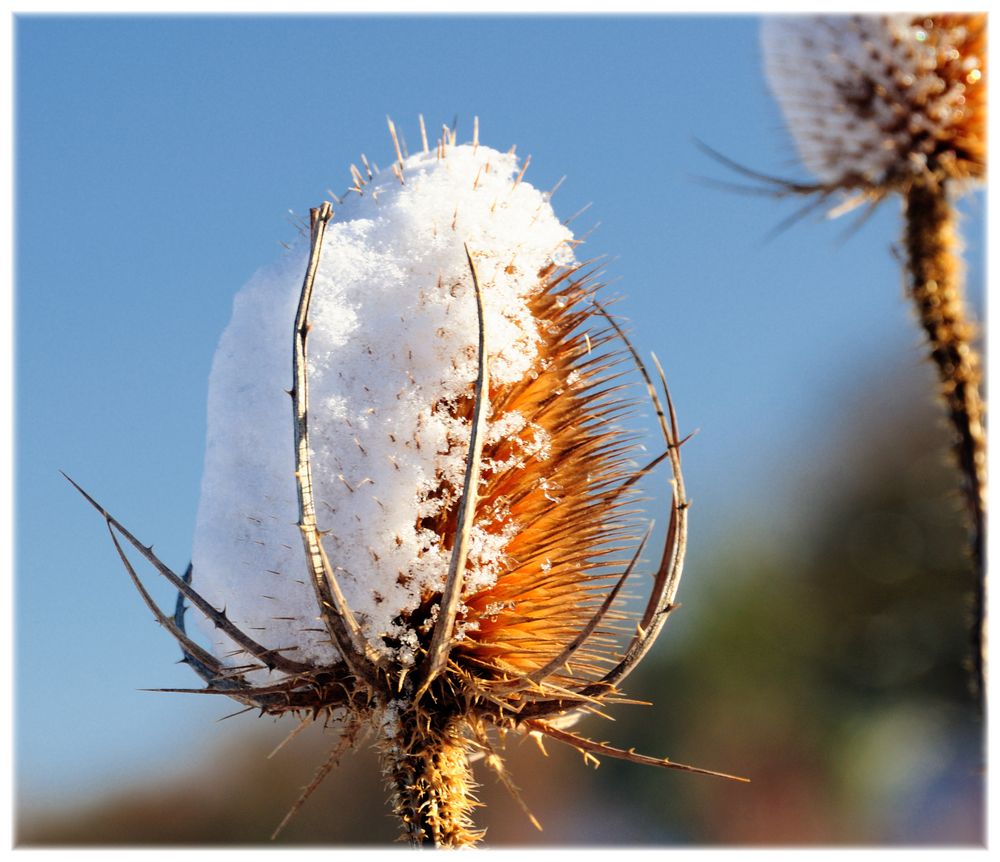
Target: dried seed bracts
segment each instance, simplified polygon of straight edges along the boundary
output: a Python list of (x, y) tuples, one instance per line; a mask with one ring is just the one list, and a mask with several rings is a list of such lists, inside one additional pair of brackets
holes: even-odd
[[(389, 171), (352, 170), (354, 185), (342, 201), (312, 209), (308, 234), (279, 264), (258, 274), (241, 292), (216, 356), (210, 383), (208, 445), (191, 572), (179, 579), (106, 512), (109, 527), (131, 575), (135, 574), (117, 540), (121, 534), (183, 594), (173, 617), (156, 611), (208, 688), (272, 714), (290, 713), (342, 722), (349, 743), (372, 733), (405, 835), (413, 842), (453, 847), (478, 840), (470, 816), (474, 801), (469, 755), (485, 752), (487, 764), (513, 789), (490, 739), (493, 731), (538, 733), (595, 754), (693, 770), (576, 736), (564, 728), (573, 715), (620, 700), (619, 684), (647, 651), (672, 607), (684, 558), (687, 519), (677, 423), (659, 365), (659, 392), (618, 322), (601, 303), (593, 269), (575, 259), (576, 241), (543, 194), (524, 180), (525, 162), (474, 142), (459, 146), (447, 128), (435, 147), (407, 157), (391, 125), (397, 158)], [(666, 533), (652, 576), (638, 564), (649, 535), (641, 510), (637, 482), (648, 475), (671, 488)], [(635, 400), (649, 393), (663, 433), (661, 454), (648, 456), (629, 427)], [(183, 625), (184, 599), (195, 605), (212, 649), (202, 648)], [(645, 604), (625, 603), (622, 586), (644, 577)], [(627, 380), (637, 365), (646, 387)], [(331, 769), (343, 745), (316, 776)]]

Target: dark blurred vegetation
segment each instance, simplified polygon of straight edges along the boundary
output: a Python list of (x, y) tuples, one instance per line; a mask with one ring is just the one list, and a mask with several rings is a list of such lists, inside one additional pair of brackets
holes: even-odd
[[(746, 500), (746, 521), (712, 531), (718, 544), (691, 557), (680, 595), (686, 604), (666, 628), (658, 648), (627, 684), (628, 693), (656, 705), (618, 708), (614, 724), (591, 717), (581, 727), (594, 738), (753, 778), (749, 785), (605, 760), (596, 773), (574, 752), (547, 741), (548, 759), (541, 756), (532, 740), (509, 740), (509, 767), (546, 831), (537, 833), (486, 769), (481, 771), (485, 808), (478, 814), (490, 844), (980, 844), (983, 840), (983, 730), (970, 689), (968, 634), (972, 591), (966, 533), (940, 409), (930, 401), (931, 372), (913, 367), (899, 379), (864, 381), (830, 410), (825, 428), (787, 454), (747, 452), (747, 457), (773, 461), (774, 481), (761, 485), (757, 499)], [(74, 811), (19, 810), (18, 844), (263, 843), (332, 744), (316, 727), (267, 760), (266, 752), (294, 726), (234, 717), (231, 747), (207, 757), (183, 783), (110, 789)], [(305, 806), (277, 843), (388, 844), (397, 838), (374, 758), (367, 750), (349, 756)]]

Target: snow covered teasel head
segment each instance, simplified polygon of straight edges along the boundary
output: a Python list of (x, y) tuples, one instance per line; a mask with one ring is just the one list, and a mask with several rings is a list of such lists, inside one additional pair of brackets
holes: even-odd
[[(435, 147), (405, 158), (399, 145), (391, 172), (352, 169), (355, 184), (343, 201), (311, 210), (309, 236), (275, 266), (258, 274), (241, 292), (215, 358), (210, 385), (208, 446), (191, 570), (181, 579), (105, 512), (113, 536), (122, 535), (200, 612), (213, 649), (202, 648), (185, 630), (182, 601), (172, 618), (152, 607), (209, 688), (267, 713), (339, 720), (347, 746), (364, 730), (374, 733), (396, 811), (411, 842), (453, 846), (474, 842), (469, 754), (486, 753), (486, 761), (511, 788), (490, 740), (489, 729), (543, 734), (587, 752), (703, 772), (585, 739), (564, 729), (566, 716), (618, 700), (618, 685), (649, 649), (672, 607), (683, 564), (687, 517), (676, 424), (619, 325), (597, 298), (598, 285), (573, 255), (575, 240), (513, 156), (473, 143), (457, 147), (448, 130)], [(625, 605), (621, 591), (645, 547), (635, 484), (665, 461), (673, 494), (665, 541), (642, 608)], [(620, 426), (634, 403), (621, 378), (630, 362), (639, 367), (661, 423), (664, 451), (645, 462), (636, 435)]]
[[(429, 598), (442, 592), (449, 567), (467, 460), (478, 362), (478, 316), (466, 246), (481, 281), (490, 391), (485, 401), (479, 515), (471, 523), (463, 593), (473, 597), (494, 586), (522, 529), (515, 504), (503, 490), (529, 472), (549, 476), (554, 496), (569, 465), (551, 428), (552, 414), (537, 409), (537, 390), (568, 374), (565, 351), (575, 349), (552, 341), (587, 294), (568, 272), (574, 265), (571, 232), (556, 219), (544, 195), (518, 178), (515, 155), (469, 145), (411, 156), (389, 171), (361, 181), (326, 225), (309, 310), (308, 385), (312, 488), (324, 545), (362, 636), (379, 658), (408, 668), (417, 661), (416, 617), (430, 612)], [(299, 657), (329, 663), (339, 652), (326, 631), (316, 629), (313, 585), (301, 576), (304, 564), (298, 530), (292, 426), (288, 420), (288, 344), (310, 247), (305, 241), (276, 267), (261, 274), (241, 293), (216, 357), (210, 387), (208, 451), (193, 559), (198, 589), (227, 607), (232, 618), (278, 642), (296, 643)], [(478, 625), (465, 606), (459, 624), (473, 635)], [(586, 379), (580, 372), (563, 386), (583, 391)], [(276, 620), (275, 601), (284, 611)]]
[(761, 42), (767, 76), (804, 162), (826, 188), (861, 190), (877, 196), (906, 189), (913, 181), (976, 180), (985, 177), (986, 145), (985, 14), (967, 15), (931, 15), (766, 17), (761, 27)]

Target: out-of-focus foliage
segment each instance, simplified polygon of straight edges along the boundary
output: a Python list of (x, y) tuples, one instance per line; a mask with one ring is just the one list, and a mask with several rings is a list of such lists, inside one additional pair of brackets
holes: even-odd
[[(487, 843), (696, 844), (979, 843), (983, 836), (982, 730), (969, 689), (968, 642), (972, 581), (965, 551), (967, 542), (941, 411), (929, 401), (922, 368), (900, 379), (863, 381), (830, 414), (826, 430), (797, 449), (799, 461), (771, 453), (747, 453), (774, 461), (775, 482), (762, 485), (756, 498), (746, 500), (747, 521), (729, 524), (713, 551), (696, 545), (680, 595), (686, 603), (667, 627), (655, 653), (628, 682), (628, 693), (656, 704), (617, 710), (615, 724), (588, 719), (586, 732), (654, 754), (751, 777), (750, 785), (605, 761), (595, 775), (573, 751), (549, 749), (550, 758), (542, 759), (531, 740), (510, 745), (508, 763), (545, 832), (537, 834), (486, 770), (481, 770)], [(184, 783), (109, 792), (72, 812), (21, 810), (19, 844), (263, 843), (323, 757), (331, 740), (305, 733), (268, 761), (263, 753), (294, 725), (283, 725), (237, 737)], [(374, 758), (367, 752), (347, 756), (278, 841), (293, 843), (388, 843), (396, 839)]]

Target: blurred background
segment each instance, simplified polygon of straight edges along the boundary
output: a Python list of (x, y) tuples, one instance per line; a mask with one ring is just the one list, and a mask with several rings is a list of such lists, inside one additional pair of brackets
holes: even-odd
[[(799, 204), (717, 187), (739, 178), (697, 146), (699, 139), (755, 171), (804, 178), (763, 76), (754, 17), (17, 17), (16, 22), (16, 609), (15, 748), (16, 840), (22, 845), (264, 843), (335, 740), (318, 725), (266, 758), (296, 724), (241, 715), (230, 700), (141, 690), (198, 684), (122, 572), (101, 521), (57, 472), (69, 472), (177, 570), (187, 563), (199, 491), (208, 371), (235, 292), (295, 236), (293, 221), (333, 191), (340, 194), (361, 151), (384, 165), (392, 160), (387, 113), (415, 148), (420, 112), (431, 129), (457, 121), (459, 141), (468, 140), (477, 114), (483, 143), (533, 157), (525, 179), (546, 190), (567, 177), (552, 201), (557, 212), (588, 236), (581, 256), (602, 256), (639, 349), (662, 358), (684, 430), (699, 430), (683, 451), (693, 530), (678, 610), (626, 692), (653, 705), (617, 708), (614, 723), (590, 718), (580, 728), (595, 739), (752, 778), (750, 786), (605, 760), (595, 773), (574, 750), (510, 739), (509, 768), (545, 831), (538, 833), (485, 770), (479, 819), (490, 844), (905, 845), (977, 844), (983, 841), (983, 727), (970, 691), (968, 632), (973, 584), (947, 430), (893, 250), (900, 229), (898, 205), (890, 200), (856, 233), (850, 220), (806, 219), (772, 232)], [(397, 837), (375, 759), (366, 749), (346, 757), (281, 836), (278, 844), (388, 844)], [(963, 200), (970, 300), (981, 317), (984, 289), (984, 194)]]

